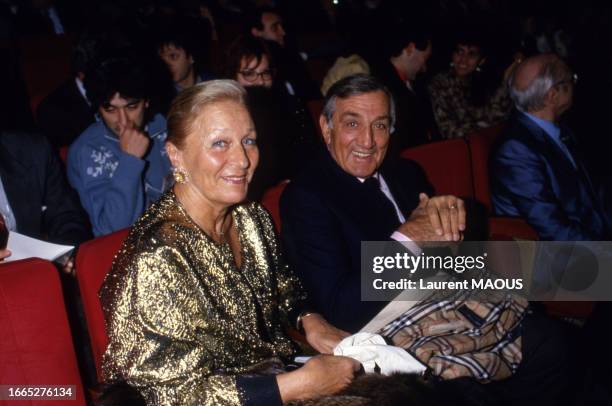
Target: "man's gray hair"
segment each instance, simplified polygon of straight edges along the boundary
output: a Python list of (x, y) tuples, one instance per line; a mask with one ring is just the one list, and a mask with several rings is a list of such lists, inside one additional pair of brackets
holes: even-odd
[(332, 85), (326, 94), (322, 114), (325, 118), (328, 126), (332, 129), (332, 117), (336, 110), (336, 98), (345, 99), (354, 96), (379, 91), (384, 92), (389, 101), (390, 129), (390, 133), (394, 132), (394, 128), (396, 117), (396, 112), (395, 103), (392, 95), (385, 85), (373, 76), (365, 74), (356, 74), (344, 78)]
[(510, 76), (507, 83), (510, 97), (514, 103), (517, 109), (523, 112), (538, 111), (545, 107), (545, 99), (548, 92), (558, 81), (568, 74), (568, 67), (561, 61), (556, 59), (545, 63), (541, 68), (537, 75), (525, 89), (520, 90), (515, 87), (515, 76), (518, 69), (515, 70)]

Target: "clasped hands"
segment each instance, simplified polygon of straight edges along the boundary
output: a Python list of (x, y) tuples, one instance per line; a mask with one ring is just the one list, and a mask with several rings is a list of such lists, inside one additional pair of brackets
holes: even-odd
[(420, 193), (419, 198), (419, 205), (415, 208), (406, 222), (401, 225), (397, 231), (416, 242), (457, 242), (463, 240), (463, 233), (466, 228), (466, 212), (463, 200), (451, 195), (436, 196), (430, 198), (424, 193)]

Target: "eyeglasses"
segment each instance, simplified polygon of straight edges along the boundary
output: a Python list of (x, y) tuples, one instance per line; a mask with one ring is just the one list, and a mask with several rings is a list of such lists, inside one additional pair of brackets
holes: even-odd
[(555, 83), (553, 87), (556, 87), (564, 84), (568, 84), (570, 83), (574, 85), (576, 85), (578, 81), (578, 76), (575, 72), (569, 79), (564, 79), (559, 81)]
[(243, 70), (238, 72), (243, 76), (246, 81), (251, 82), (255, 82), (259, 76), (262, 80), (267, 81), (271, 80), (273, 76), (273, 71), (271, 70), (267, 70), (260, 72), (258, 72), (254, 70)]

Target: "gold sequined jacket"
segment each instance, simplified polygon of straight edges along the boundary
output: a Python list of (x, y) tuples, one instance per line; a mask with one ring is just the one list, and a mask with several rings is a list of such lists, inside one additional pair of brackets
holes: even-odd
[(270, 217), (258, 203), (240, 204), (232, 210), (234, 225), (238, 231), (242, 252), (242, 265), (238, 269), (229, 244), (214, 243), (189, 217), (170, 190), (156, 203), (149, 208), (133, 227), (100, 291), (109, 343), (103, 359), (103, 380), (108, 383), (123, 380), (137, 388), (149, 405), (231, 405), (244, 403), (244, 396), (236, 379), (252, 370), (254, 365), (271, 358), (286, 360), (295, 353), (294, 345), (283, 329), (305, 296), (298, 281), (284, 263)]

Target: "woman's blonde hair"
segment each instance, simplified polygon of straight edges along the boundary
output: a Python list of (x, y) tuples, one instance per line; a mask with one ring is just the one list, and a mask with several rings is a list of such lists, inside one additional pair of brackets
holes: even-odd
[(242, 105), (248, 108), (246, 91), (239, 83), (233, 80), (213, 80), (200, 83), (184, 90), (176, 97), (172, 103), (167, 119), (167, 124), (168, 134), (167, 141), (170, 142), (179, 149), (183, 147), (185, 140), (188, 135), (196, 130), (195, 126), (202, 111), (206, 106), (223, 101), (233, 101)]

